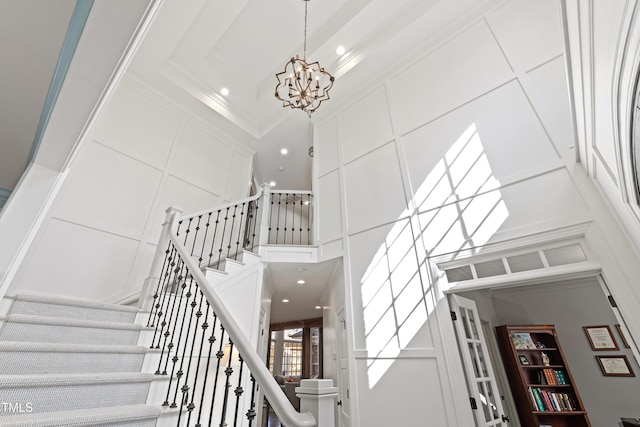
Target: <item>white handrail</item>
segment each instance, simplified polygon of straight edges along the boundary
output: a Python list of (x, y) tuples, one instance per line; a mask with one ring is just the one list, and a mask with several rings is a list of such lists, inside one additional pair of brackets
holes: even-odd
[(233, 317), (215, 291), (208, 286), (208, 282), (201, 270), (176, 237), (177, 225), (177, 218), (174, 217), (171, 223), (170, 239), (208, 302), (224, 326), (233, 344), (237, 347), (242, 358), (249, 368), (254, 378), (262, 388), (268, 400), (281, 422), (288, 427), (315, 427), (317, 423), (313, 415), (309, 412), (300, 413), (295, 410), (277, 383), (245, 336)]
[(256, 195), (234, 202), (221, 205), (214, 208), (210, 208), (194, 213), (189, 214), (181, 217), (180, 220), (186, 220), (197, 217), (201, 215), (205, 215), (211, 212), (233, 207), (244, 203), (248, 203), (255, 200), (259, 199), (262, 195), (263, 192), (261, 187), (256, 194)]

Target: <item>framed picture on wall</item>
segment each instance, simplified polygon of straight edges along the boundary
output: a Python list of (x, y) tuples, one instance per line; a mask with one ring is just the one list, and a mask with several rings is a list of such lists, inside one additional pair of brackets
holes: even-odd
[(593, 350), (619, 350), (618, 346), (612, 334), (611, 330), (608, 325), (603, 325), (599, 326), (587, 326), (583, 327), (584, 330), (587, 336), (592, 349)]
[(633, 377), (635, 376), (630, 365), (626, 356), (624, 355), (617, 355), (615, 356), (596, 356), (596, 360), (597, 359), (602, 372), (604, 376)]

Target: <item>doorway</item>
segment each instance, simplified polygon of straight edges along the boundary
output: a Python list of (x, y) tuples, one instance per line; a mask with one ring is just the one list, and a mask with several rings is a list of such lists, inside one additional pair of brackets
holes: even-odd
[[(495, 349), (495, 325), (554, 325), (592, 425), (619, 425), (620, 419), (627, 414), (638, 418), (637, 399), (633, 398), (640, 390), (640, 368), (633, 353), (628, 337), (624, 337), (624, 323), (618, 312), (610, 306), (608, 289), (602, 278), (597, 275), (576, 279), (566, 280), (547, 278), (544, 282), (533, 285), (493, 287), (457, 292), (453, 288), (451, 293), (474, 302), (487, 339), (487, 349), (494, 348), (488, 354), (495, 371), (496, 383), (510, 421), (509, 426), (518, 426), (519, 422), (500, 356)], [(625, 381), (613, 381), (601, 371), (596, 356), (614, 355), (612, 351), (607, 352), (595, 350), (590, 346), (584, 327), (608, 325), (614, 339), (618, 345), (615, 356), (625, 356), (629, 361), (635, 377), (627, 377)], [(616, 395), (616, 406), (609, 405), (601, 399), (603, 395)]]

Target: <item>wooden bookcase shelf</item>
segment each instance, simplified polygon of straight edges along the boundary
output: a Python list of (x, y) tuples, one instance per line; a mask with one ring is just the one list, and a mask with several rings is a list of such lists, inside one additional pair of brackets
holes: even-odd
[(539, 427), (543, 426), (560, 427), (591, 427), (588, 417), (563, 353), (553, 325), (524, 325), (520, 326), (505, 325), (496, 327), (499, 346), (522, 427)]

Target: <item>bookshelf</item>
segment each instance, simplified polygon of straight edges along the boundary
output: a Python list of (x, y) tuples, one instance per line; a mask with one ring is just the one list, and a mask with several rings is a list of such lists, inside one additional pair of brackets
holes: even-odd
[(518, 326), (505, 325), (496, 327), (499, 346), (522, 427), (591, 427), (590, 423), (559, 342), (553, 325), (528, 325)]

